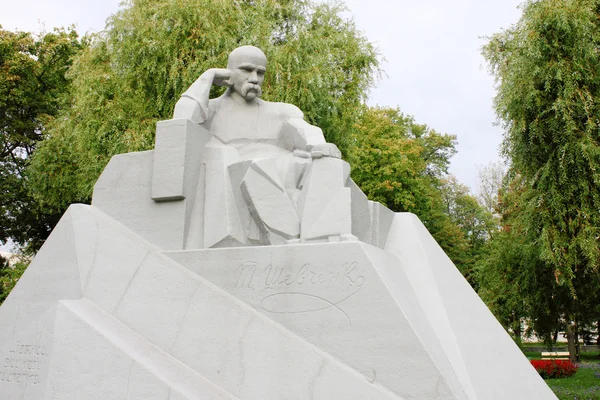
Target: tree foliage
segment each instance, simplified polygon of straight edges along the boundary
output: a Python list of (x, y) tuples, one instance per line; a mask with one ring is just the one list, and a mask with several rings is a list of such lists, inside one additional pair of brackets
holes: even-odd
[(374, 108), (364, 107), (353, 130), (351, 148), (347, 158), (352, 167), (352, 177), (370, 199), (381, 202), (394, 211), (413, 211), (431, 209), (431, 197), (428, 192), (437, 187), (441, 179), (447, 172), (451, 156), (455, 153), (455, 137), (437, 132), (424, 125), (416, 123), (412, 117), (406, 116), (397, 108)]
[(481, 260), (487, 257), (487, 244), (491, 237), (496, 233), (498, 226), (495, 216), (482, 205), (470, 192), (468, 187), (458, 182), (455, 177), (450, 175), (442, 180), (441, 192), (444, 206), (444, 212), (449, 218), (452, 224), (459, 228), (464, 241), (461, 257), (455, 262), (460, 271), (475, 289), (479, 288), (475, 272), (476, 266)]
[(553, 266), (541, 260), (539, 244), (533, 230), (529, 229), (522, 218), (524, 197), (528, 196), (526, 183), (520, 175), (508, 173), (503, 181), (498, 197), (496, 209), (500, 216), (501, 228), (486, 245), (485, 256), (478, 262), (476, 276), (479, 287), (479, 294), (501, 323), (514, 335), (516, 340), (520, 342), (522, 334), (532, 332), (524, 332), (522, 323), (526, 321), (529, 328), (550, 346), (556, 331), (564, 329), (565, 305), (570, 302), (568, 286), (559, 285), (553, 273)]
[(492, 37), (484, 52), (499, 83), (496, 104), (497, 111), (505, 126), (504, 152), (510, 158), (513, 169), (522, 175), (532, 193), (526, 206), (531, 210), (529, 226), (538, 231), (542, 258), (553, 265), (565, 284), (570, 285), (577, 268), (598, 269), (600, 253), (598, 238), (600, 234), (600, 136), (599, 131), (600, 109), (600, 15), (600, 2), (592, 0), (546, 0), (526, 2), (523, 16), (516, 26)]
[(419, 216), (440, 245), (465, 275), (470, 275), (485, 240), (490, 216), (469, 193), (467, 188), (459, 183), (447, 173), (450, 158), (455, 152), (455, 136), (439, 133), (423, 124), (417, 124), (412, 117), (404, 115), (398, 108), (374, 108), (364, 107), (351, 135), (352, 143), (347, 159), (352, 167), (352, 178), (371, 200), (378, 201), (397, 212), (412, 212)]
[(1, 257), (0, 258), (0, 306), (8, 296), (17, 283), (18, 281), (29, 264), (29, 262), (25, 261), (20, 261), (16, 263), (12, 266), (10, 266), (7, 260)]
[(491, 162), (486, 165), (478, 166), (476, 193), (477, 199), (481, 205), (492, 214), (497, 214), (498, 194), (502, 187), (506, 169), (505, 165), (501, 162)]
[(542, 290), (549, 295), (556, 286), (566, 288), (567, 296), (553, 297), (554, 302), (559, 301), (562, 309), (551, 309), (551, 302), (542, 303), (547, 309), (532, 314), (535, 319), (552, 314), (552, 320), (558, 321), (561, 317), (569, 323), (585, 318), (583, 305), (597, 302), (600, 259), (600, 130), (600, 0), (540, 0), (526, 2), (523, 7), (523, 16), (516, 25), (491, 37), (483, 51), (498, 84), (496, 111), (505, 128), (503, 151), (510, 161), (515, 193), (510, 197), (514, 203), (510, 207), (510, 228), (516, 230), (515, 239), (522, 235), (530, 241), (534, 256), (531, 263), (522, 266), (538, 281), (537, 292), (523, 291), (524, 296), (538, 296)]
[(44, 213), (29, 194), (29, 183), (25, 170), (30, 157), (38, 144), (46, 135), (46, 127), (68, 103), (68, 92), (69, 82), (65, 75), (73, 56), (83, 46), (74, 30), (57, 30), (37, 36), (23, 32), (10, 32), (0, 28), (0, 227), (0, 241), (5, 242), (9, 237), (21, 244), (29, 243), (36, 249), (46, 237), (58, 218), (57, 213)]
[(263, 93), (266, 100), (294, 103), (303, 110), (308, 121), (322, 128), (328, 140), (337, 144), (345, 152), (347, 148), (347, 134), (356, 119), (357, 110), (377, 77), (379, 58), (374, 48), (351, 22), (341, 17), (342, 5), (317, 3), (301, 0), (270, 0), (248, 1), (220, 0), (135, 0), (109, 19), (107, 30), (96, 37), (91, 46), (76, 59), (69, 75), (73, 80), (73, 102), (51, 126), (49, 138), (33, 157), (30, 169), (37, 199), (53, 210), (62, 210), (73, 201), (89, 201), (93, 185), (112, 154), (151, 149), (153, 145), (155, 124), (158, 120), (170, 118), (176, 101), (189, 85), (205, 70), (212, 67), (225, 67), (229, 52), (240, 45), (251, 44), (264, 49), (269, 61)]

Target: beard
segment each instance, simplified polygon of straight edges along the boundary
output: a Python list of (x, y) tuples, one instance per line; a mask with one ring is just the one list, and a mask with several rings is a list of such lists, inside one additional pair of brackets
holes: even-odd
[(262, 94), (262, 90), (260, 86), (256, 84), (249, 83), (245, 83), (242, 87), (240, 92), (241, 92), (242, 97), (246, 98), (249, 92), (255, 92), (255, 95), (252, 97), (260, 97)]

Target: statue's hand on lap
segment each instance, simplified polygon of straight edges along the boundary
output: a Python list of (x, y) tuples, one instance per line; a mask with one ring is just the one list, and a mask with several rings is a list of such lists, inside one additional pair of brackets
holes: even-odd
[(310, 148), (310, 152), (313, 159), (325, 157), (341, 158), (341, 153), (335, 144), (331, 143), (324, 143), (320, 144), (316, 144)]

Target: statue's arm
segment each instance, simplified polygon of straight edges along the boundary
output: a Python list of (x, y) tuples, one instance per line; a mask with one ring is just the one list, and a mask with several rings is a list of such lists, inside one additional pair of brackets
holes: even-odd
[(295, 106), (293, 112), (289, 113), (289, 118), (283, 124), (279, 137), (279, 146), (293, 152), (297, 150), (310, 153), (313, 158), (319, 158), (325, 156), (329, 156), (337, 158), (341, 158), (341, 153), (335, 144), (326, 142), (325, 138), (321, 129), (306, 122), (303, 118), (303, 113)]
[(186, 118), (200, 124), (205, 122), (209, 117), (209, 96), (212, 85), (226, 86), (230, 86), (229, 80), (231, 76), (231, 72), (226, 69), (220, 69), (214, 68), (206, 71), (184, 92), (175, 106), (173, 117), (175, 119), (182, 118)]

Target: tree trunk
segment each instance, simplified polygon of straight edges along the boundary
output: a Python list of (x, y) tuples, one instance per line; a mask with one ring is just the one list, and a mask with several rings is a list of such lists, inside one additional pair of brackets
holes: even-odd
[(575, 319), (574, 324), (574, 331), (575, 351), (575, 358), (577, 363), (580, 362), (580, 348), (579, 333), (579, 329), (577, 321)]
[(514, 336), (514, 338), (518, 346), (521, 347), (522, 345), (522, 334), (521, 323), (520, 319), (516, 317), (515, 313), (513, 312), (511, 316), (512, 316), (512, 320), (510, 325), (511, 325)]
[(574, 328), (572, 324), (568, 322), (567, 325), (567, 335), (568, 345), (569, 357), (571, 362), (576, 363), (577, 361), (575, 343), (575, 339)]

